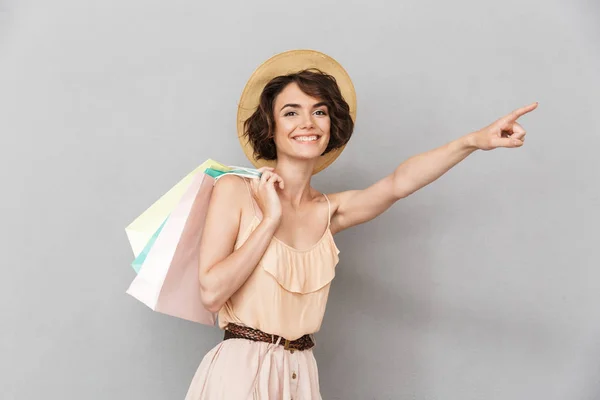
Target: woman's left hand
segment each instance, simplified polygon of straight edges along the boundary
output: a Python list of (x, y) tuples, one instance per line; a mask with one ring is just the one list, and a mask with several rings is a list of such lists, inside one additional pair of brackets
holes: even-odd
[(536, 102), (518, 109), (499, 119), (490, 125), (482, 129), (471, 134), (472, 142), (477, 149), (484, 150), (491, 150), (499, 147), (512, 148), (521, 147), (525, 139), (526, 131), (516, 120), (523, 115), (532, 111), (537, 108), (538, 103)]

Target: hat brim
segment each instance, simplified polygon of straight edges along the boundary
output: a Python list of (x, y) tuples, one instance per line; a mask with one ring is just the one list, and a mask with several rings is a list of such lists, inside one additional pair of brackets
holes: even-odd
[[(265, 166), (274, 167), (277, 161), (258, 160), (254, 158), (253, 148), (244, 135), (244, 122), (254, 113), (258, 106), (261, 93), (269, 81), (278, 76), (294, 73), (305, 69), (316, 68), (334, 77), (339, 87), (344, 100), (348, 103), (352, 120), (356, 122), (356, 93), (352, 82), (347, 72), (338, 62), (326, 54), (313, 50), (290, 50), (273, 56), (260, 65), (250, 77), (243, 91), (238, 105), (237, 122), (238, 137), (243, 150), (250, 162), (257, 168)], [(333, 163), (346, 147), (344, 146), (321, 156), (315, 166), (313, 174), (318, 173)]]

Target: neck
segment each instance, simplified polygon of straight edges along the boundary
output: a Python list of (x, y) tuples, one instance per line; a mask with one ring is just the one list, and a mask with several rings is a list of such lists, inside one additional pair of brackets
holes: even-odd
[(303, 203), (312, 200), (311, 194), (310, 183), (316, 160), (308, 162), (305, 160), (293, 160), (282, 158), (277, 161), (275, 172), (284, 180), (284, 189), (279, 191), (281, 200), (289, 202), (292, 206), (297, 207)]

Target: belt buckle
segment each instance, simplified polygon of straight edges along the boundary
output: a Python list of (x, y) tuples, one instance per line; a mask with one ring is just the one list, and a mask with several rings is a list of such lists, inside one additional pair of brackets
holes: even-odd
[(290, 340), (286, 339), (284, 341), (284, 349), (286, 350), (290, 350)]

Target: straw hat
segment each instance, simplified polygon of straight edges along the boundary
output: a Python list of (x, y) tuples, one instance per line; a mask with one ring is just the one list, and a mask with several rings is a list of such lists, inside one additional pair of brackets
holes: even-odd
[[(312, 50), (290, 50), (273, 56), (259, 66), (250, 77), (242, 93), (238, 107), (237, 120), (238, 137), (243, 150), (247, 157), (256, 168), (275, 165), (276, 161), (258, 160), (254, 158), (252, 146), (244, 135), (244, 123), (254, 112), (258, 106), (261, 93), (268, 82), (278, 76), (285, 75), (310, 68), (316, 68), (334, 77), (339, 87), (344, 100), (349, 104), (352, 121), (356, 120), (356, 96), (354, 87), (349, 76), (342, 66), (334, 59), (320, 52)], [(321, 156), (315, 167), (314, 174), (326, 168), (340, 155), (345, 146), (344, 146)]]

